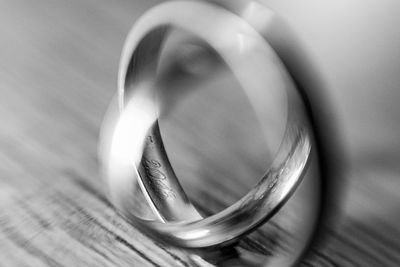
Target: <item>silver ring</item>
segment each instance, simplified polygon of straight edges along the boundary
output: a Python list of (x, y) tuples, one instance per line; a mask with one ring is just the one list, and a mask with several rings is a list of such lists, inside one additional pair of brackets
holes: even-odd
[[(162, 85), (157, 81), (155, 72), (162, 43), (170, 28), (181, 28), (201, 38), (217, 51), (236, 76), (251, 100), (256, 112), (264, 107), (266, 100), (260, 102), (256, 94), (262, 89), (263, 79), (276, 79), (281, 86), (273, 87), (274, 92), (287, 100), (288, 105), (301, 99), (291, 79), (279, 57), (258, 32), (244, 20), (225, 9), (208, 4), (193, 2), (169, 2), (153, 8), (139, 20), (129, 35), (123, 52), (120, 66), (119, 81), (120, 104), (123, 108), (120, 115), (111, 119), (114, 124), (103, 132), (102, 145), (100, 154), (109, 188), (111, 200), (134, 225), (154, 237), (178, 246), (187, 247), (205, 247), (227, 243), (248, 232), (272, 216), (294, 191), (300, 181), (309, 159), (313, 138), (312, 128), (307, 121), (307, 114), (294, 110), (289, 106), (279, 111), (287, 113), (287, 122), (283, 141), (275, 160), (268, 173), (261, 179), (260, 183), (243, 198), (222, 212), (203, 219), (189, 202), (168, 164), (164, 170), (162, 183), (155, 183), (153, 169), (159, 174), (160, 161), (143, 158), (143, 154), (158, 156), (163, 163), (168, 162), (166, 155), (162, 153), (162, 140), (157, 134), (157, 109), (154, 97)], [(144, 220), (133, 214), (129, 200), (132, 196), (134, 180), (138, 181), (159, 218), (159, 222)], [(219, 18), (217, 25), (207, 17)], [(315, 210), (320, 203), (313, 203)], [(266, 75), (254, 75), (258, 71)], [(185, 10), (188, 12), (174, 12), (177, 10)]]

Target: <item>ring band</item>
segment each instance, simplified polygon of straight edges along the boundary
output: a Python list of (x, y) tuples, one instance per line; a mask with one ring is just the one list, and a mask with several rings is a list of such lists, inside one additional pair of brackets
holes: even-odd
[[(158, 54), (167, 27), (179, 27), (197, 35), (210, 44), (221, 56), (234, 73), (251, 99), (255, 110), (262, 108), (258, 99), (254, 97), (264, 84), (263, 79), (270, 78), (276, 79), (280, 85), (287, 84), (288, 76), (284, 71), (270, 71), (276, 69), (277, 63), (281, 70), (285, 69), (274, 52), (257, 32), (244, 21), (226, 10), (202, 3), (170, 2), (154, 8), (141, 18), (128, 37), (120, 65), (120, 93), (129, 93), (129, 100), (120, 117), (110, 136), (110, 142), (103, 151), (102, 156), (113, 202), (136, 226), (155, 237), (179, 246), (190, 247), (205, 247), (228, 242), (249, 231), (271, 216), (290, 195), (299, 181), (307, 162), (311, 147), (311, 135), (308, 131), (309, 127), (302, 116), (289, 110), (287, 127), (282, 145), (270, 171), (252, 191), (236, 203), (220, 213), (198, 221), (167, 223), (145, 221), (135, 216), (125, 202), (129, 196), (121, 194), (131, 182), (132, 177), (137, 175), (132, 165), (140, 166), (144, 148), (144, 142), (150, 129), (156, 125), (157, 119), (156, 109), (153, 97), (157, 89), (154, 83)], [(287, 101), (295, 95), (294, 86), (288, 88), (276, 86), (277, 93), (286, 93)], [(220, 18), (220, 24), (213, 25), (204, 18), (207, 16)], [(183, 9), (189, 12), (177, 13), (173, 11)], [(160, 214), (165, 210), (155, 207)], [(137, 180), (145, 181), (146, 177), (141, 177)], [(252, 62), (242, 67), (243, 62)], [(250, 75), (258, 72), (264, 75)], [(187, 24), (189, 17), (193, 23)], [(147, 192), (151, 191), (150, 187), (145, 188)], [(224, 32), (224, 36), (215, 35)], [(193, 210), (189, 205), (188, 210)]]

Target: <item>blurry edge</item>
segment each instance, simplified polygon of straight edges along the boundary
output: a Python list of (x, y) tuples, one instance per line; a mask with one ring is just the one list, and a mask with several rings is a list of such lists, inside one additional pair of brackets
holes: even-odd
[[(321, 176), (321, 203), (319, 209), (319, 217), (317, 221), (317, 225), (310, 243), (303, 253), (299, 260), (313, 258), (312, 247), (324, 247), (329, 241), (329, 233), (339, 227), (342, 221), (344, 203), (347, 196), (345, 177), (349, 170), (349, 157), (345, 152), (343, 135), (340, 130), (340, 126), (336, 116), (334, 107), (330, 100), (329, 89), (322, 74), (317, 69), (317, 64), (312, 59), (311, 54), (302, 42), (299, 36), (286, 21), (264, 3), (253, 0), (246, 1), (240, 0), (206, 0), (206, 1), (222, 7), (240, 16), (256, 29), (271, 46), (279, 56), (298, 89), (306, 107), (314, 133), (318, 156), (319, 168)], [(249, 16), (245, 13), (252, 4), (255, 11)]]
[(344, 142), (343, 135), (340, 130), (340, 126), (335, 115), (335, 109), (330, 101), (329, 88), (323, 81), (322, 74), (316, 69), (316, 65), (312, 60), (305, 48), (287, 24), (281, 18), (274, 20), (274, 25), (270, 28), (271, 34), (274, 38), (269, 39), (268, 36), (264, 36), (267, 40), (277, 52), (295, 83), (304, 101), (314, 132), (314, 137), (317, 145), (318, 161), (320, 166), (321, 178), (321, 202), (317, 227), (309, 247), (304, 253), (304, 258), (312, 257), (312, 247), (316, 246), (318, 247), (325, 246), (328, 241), (329, 232), (338, 228), (342, 221), (342, 216), (343, 204), (347, 197), (345, 176), (348, 172), (349, 168), (348, 164), (349, 160), (343, 146)]

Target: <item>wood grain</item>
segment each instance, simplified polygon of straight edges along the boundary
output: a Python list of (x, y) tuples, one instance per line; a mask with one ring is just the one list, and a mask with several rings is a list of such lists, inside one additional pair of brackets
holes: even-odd
[[(138, 15), (159, 1), (119, 1), (115, 2), (84, 0), (80, 1), (16, 0), (0, 3), (0, 212), (0, 266), (193, 266), (186, 252), (164, 246), (149, 239), (119, 216), (108, 201), (98, 172), (97, 151), (98, 133), (104, 112), (116, 89), (116, 73), (121, 48), (126, 34)], [(348, 175), (348, 196), (342, 208), (346, 215), (341, 225), (329, 231), (329, 241), (326, 246), (313, 248), (310, 256), (302, 261), (301, 266), (397, 266), (400, 262), (400, 232), (398, 228), (400, 199), (398, 192), (400, 185), (396, 154), (371, 150), (367, 148), (353, 157), (352, 168)], [(213, 212), (225, 206), (247, 191), (250, 183), (239, 180), (244, 174), (253, 173), (250, 177), (257, 177), (264, 171), (262, 163), (255, 160), (263, 151), (252, 141), (239, 143), (222, 138), (225, 132), (238, 124), (251, 121), (247, 113), (233, 120), (229, 113), (216, 109), (217, 105), (211, 105), (209, 112), (225, 119), (225, 129), (215, 129), (215, 138), (227, 141), (221, 147), (233, 147), (231, 151), (214, 148), (212, 157), (223, 159), (220, 164), (204, 156), (204, 150), (185, 141), (185, 132), (173, 130), (169, 142), (175, 145), (179, 155), (191, 154), (192, 160), (186, 160), (185, 155), (172, 159), (180, 166), (181, 177), (189, 172), (188, 184), (201, 208), (206, 212)], [(273, 222), (244, 240), (239, 248), (260, 255), (269, 255), (279, 239), (270, 234), (286, 235), (279, 224)], [(209, 119), (194, 115), (199, 124), (193, 128), (187, 127), (187, 121), (178, 119), (173, 122), (191, 135), (204, 123), (209, 123)], [(207, 195), (207, 190), (196, 190), (202, 183), (195, 179), (200, 175), (215, 188), (214, 196)], [(233, 177), (232, 186), (226, 187), (226, 181), (210, 179), (216, 177)], [(214, 146), (200, 135), (195, 135), (199, 142), (209, 146), (208, 151)], [(242, 164), (238, 174), (226, 166)], [(239, 151), (238, 158), (229, 157)], [(241, 145), (252, 147), (245, 150)], [(213, 167), (205, 169), (202, 164)]]

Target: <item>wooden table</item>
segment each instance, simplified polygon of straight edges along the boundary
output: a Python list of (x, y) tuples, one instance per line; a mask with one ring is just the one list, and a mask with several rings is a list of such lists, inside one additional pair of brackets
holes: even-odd
[[(0, 204), (0, 266), (192, 266), (186, 259), (187, 253), (170, 248), (150, 240), (119, 216), (105, 197), (105, 191), (98, 171), (97, 146), (99, 128), (108, 104), (116, 90), (116, 75), (119, 57), (125, 36), (135, 19), (149, 7), (155, 5), (159, 1), (121, 1), (115, 2), (84, 0), (80, 1), (16, 0), (0, 3)], [(397, 266), (400, 262), (400, 232), (398, 228), (400, 199), (399, 192), (400, 187), (398, 159), (400, 150), (390, 145), (374, 147), (362, 142), (350, 148), (351, 167), (347, 174), (348, 196), (342, 208), (345, 217), (342, 224), (328, 233), (330, 237), (327, 246), (313, 248), (310, 258), (303, 260), (303, 266)], [(196, 169), (196, 161), (208, 162), (205, 158), (186, 159), (186, 151), (194, 151), (192, 156), (201, 155), (202, 149), (185, 142), (185, 133), (170, 136), (173, 143), (182, 143), (176, 148), (182, 150), (174, 160), (182, 168), (182, 172)], [(261, 242), (256, 238), (248, 238), (244, 244), (249, 248), (268, 255), (271, 244)], [(207, 204), (220, 209), (218, 199), (209, 199), (212, 203), (203, 198), (198, 201), (206, 210)], [(392, 128), (380, 129), (388, 134), (398, 131), (398, 126), (394, 124)], [(221, 114), (226, 118), (228, 127), (233, 127), (235, 123), (228, 114)], [(388, 114), (388, 121), (395, 122), (396, 113), (392, 109)], [(216, 174), (217, 167), (203, 174), (209, 178)], [(240, 187), (232, 196), (241, 195), (246, 188)], [(175, 121), (183, 129), (188, 128), (184, 121)], [(357, 143), (349, 133), (347, 143), (352, 144)], [(239, 160), (227, 160), (224, 164), (236, 164)], [(250, 157), (254, 148), (250, 148), (244, 157)], [(230, 170), (218, 169), (228, 175)], [(259, 171), (257, 166), (247, 167)], [(244, 148), (238, 146), (232, 149), (240, 150)], [(356, 132), (357, 128), (346, 132)]]

